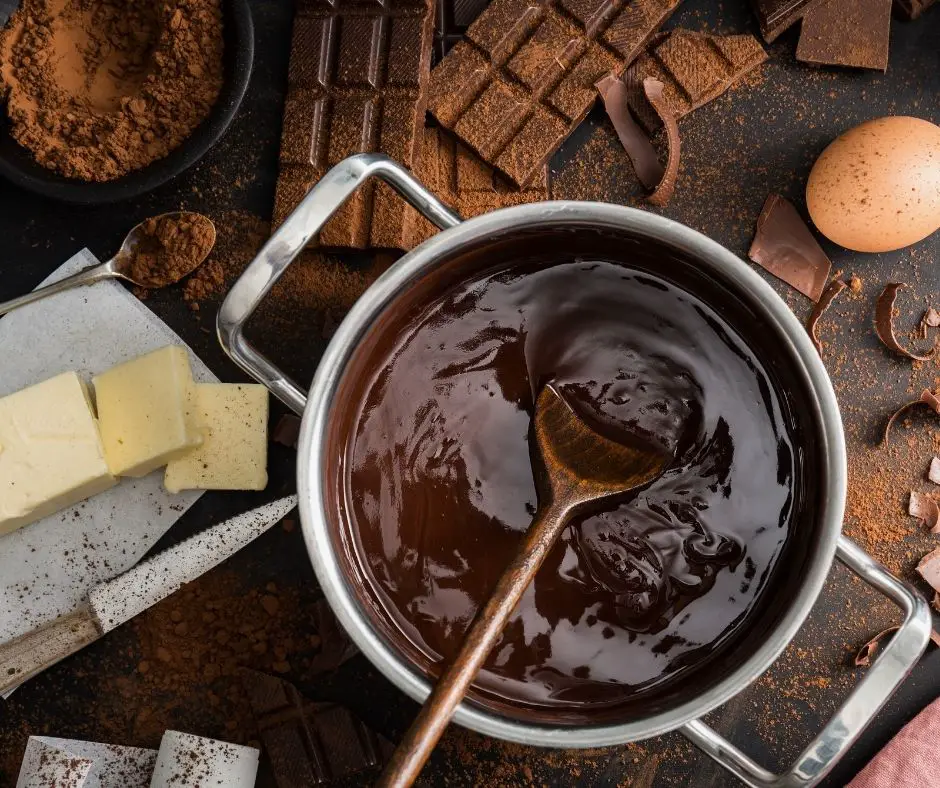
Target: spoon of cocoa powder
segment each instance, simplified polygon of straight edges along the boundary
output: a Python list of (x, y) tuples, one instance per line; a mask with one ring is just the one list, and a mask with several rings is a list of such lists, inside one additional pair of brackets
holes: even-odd
[(63, 291), (109, 279), (119, 279), (145, 289), (157, 289), (176, 284), (191, 273), (205, 261), (215, 244), (216, 230), (212, 221), (202, 214), (181, 211), (162, 214), (143, 221), (130, 231), (116, 255), (107, 262), (88, 268), (58, 282), (36, 290), (22, 297), (0, 304), (0, 315)]

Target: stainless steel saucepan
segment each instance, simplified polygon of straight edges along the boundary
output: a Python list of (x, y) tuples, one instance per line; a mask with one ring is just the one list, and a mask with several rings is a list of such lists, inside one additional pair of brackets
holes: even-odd
[[(608, 233), (632, 243), (689, 259), (701, 275), (722, 285), (755, 316), (762, 332), (772, 332), (780, 363), (786, 363), (805, 391), (813, 428), (804, 448), (823, 458), (812, 528), (802, 535), (806, 548), (786, 573), (794, 577), (774, 619), (736, 651), (720, 678), (621, 721), (599, 725), (550, 725), (467, 699), (454, 717), (459, 724), (490, 736), (533, 745), (572, 748), (622, 744), (678, 730), (749, 786), (808, 786), (816, 784), (835, 765), (914, 666), (927, 644), (932, 625), (927, 603), (841, 534), (846, 488), (846, 453), (840, 413), (828, 375), (804, 329), (781, 298), (749, 266), (715, 242), (676, 222), (639, 210), (602, 203), (548, 202), (512, 207), (463, 222), (402, 167), (381, 155), (358, 155), (345, 160), (327, 173), (271, 238), (228, 294), (218, 317), (219, 340), (232, 359), (303, 418), (299, 449), (298, 485), (304, 537), (317, 577), (337, 617), (361, 650), (386, 677), (416, 701), (423, 702), (431, 688), (426, 675), (376, 626), (376, 607), (364, 604), (361, 588), (344, 558), (328, 499), (329, 476), (337, 470), (328, 450), (328, 431), (340, 384), (370, 327), (414, 285), (469, 248), (479, 248), (522, 233), (541, 230)], [(904, 610), (904, 623), (835, 715), (789, 769), (778, 775), (765, 769), (700, 720), (705, 714), (734, 697), (767, 670), (799, 630), (819, 595), (835, 557)], [(246, 322), (287, 267), (336, 210), (367, 180), (374, 177), (386, 182), (443, 231), (400, 259), (363, 294), (338, 329), (320, 363), (309, 395), (248, 343), (243, 332)]]

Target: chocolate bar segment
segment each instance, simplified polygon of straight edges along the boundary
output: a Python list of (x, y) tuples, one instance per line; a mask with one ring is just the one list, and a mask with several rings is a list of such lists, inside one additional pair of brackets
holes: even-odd
[(854, 0), (850, 4), (840, 0), (828, 0), (821, 5), (812, 9), (803, 19), (796, 55), (798, 60), (810, 63), (872, 69), (886, 71), (888, 64), (892, 0)]
[(391, 745), (368, 728), (345, 708), (332, 703), (313, 703), (305, 699), (292, 684), (282, 679), (246, 669), (243, 680), (267, 756), (279, 788), (305, 788), (377, 769), (387, 758), (392, 749)]
[[(438, 127), (427, 127), (424, 134), (424, 147), (417, 176), (433, 193), (453, 208), (463, 218), (470, 218), (501, 208), (549, 199), (548, 174), (546, 166), (534, 186), (521, 190), (517, 188), (458, 141), (453, 135)], [(415, 211), (409, 208), (411, 222), (409, 240), (409, 247), (415, 246), (437, 233), (439, 229)]]
[(664, 99), (678, 119), (718, 97), (744, 75), (767, 60), (767, 55), (759, 41), (749, 34), (718, 36), (677, 29), (656, 37), (649, 47), (628, 70), (624, 80), (629, 87), (630, 105), (641, 124), (650, 131), (661, 125), (658, 117), (646, 99), (642, 87), (643, 80), (651, 76), (664, 84)]
[(770, 43), (791, 26), (825, 0), (752, 0), (752, 6), (758, 19), (763, 38)]
[[(433, 28), (433, 0), (342, 0), (299, 0), (295, 19), (274, 216), (274, 224), (280, 224), (328, 169), (352, 153), (383, 152), (408, 167), (415, 167), (420, 150)], [(370, 183), (360, 189), (320, 233), (319, 244), (325, 247), (354, 248), (378, 247), (401, 248), (404, 229), (405, 202), (383, 184)]]
[(436, 4), (434, 40), (434, 48), (432, 62), (436, 64), (447, 55), (456, 43), (462, 40), (467, 29), (487, 6), (490, 0), (439, 0)]
[(653, 33), (674, 12), (679, 0), (494, 0), (432, 73), (429, 89), (429, 109), (443, 127), (452, 130), (471, 149), (522, 187), (535, 183), (553, 153), (584, 118), (596, 99), (594, 83), (610, 71), (619, 74), (636, 57)]

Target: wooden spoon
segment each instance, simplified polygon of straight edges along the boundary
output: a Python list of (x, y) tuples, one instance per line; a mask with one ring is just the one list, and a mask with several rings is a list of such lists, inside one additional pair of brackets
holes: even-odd
[(533, 464), (539, 500), (539, 508), (520, 551), (501, 577), (487, 604), (477, 615), (455, 660), (441, 678), (393, 755), (378, 784), (386, 788), (410, 786), (416, 779), (473, 680), (497, 642), (514, 609), (561, 532), (572, 518), (650, 483), (664, 471), (669, 457), (663, 454), (624, 445), (600, 435), (583, 422), (552, 386), (548, 385), (538, 395), (535, 411)]

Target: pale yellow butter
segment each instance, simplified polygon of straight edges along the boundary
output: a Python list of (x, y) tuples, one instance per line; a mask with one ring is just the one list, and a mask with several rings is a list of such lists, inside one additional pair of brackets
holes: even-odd
[(0, 536), (66, 508), (114, 486), (118, 482), (109, 471), (97, 425), (85, 385), (76, 373), (69, 372), (0, 399)]
[(204, 441), (201, 446), (169, 464), (165, 476), (165, 487), (173, 493), (191, 489), (210, 490), (263, 490), (267, 485), (267, 431), (269, 407), (268, 392), (264, 385), (202, 384), (195, 387), (196, 415), (203, 425)]
[(193, 413), (195, 386), (186, 352), (182, 347), (170, 346), (120, 365), (94, 378), (94, 384), (100, 427), (106, 458), (112, 474), (119, 476), (142, 477), (185, 454), (203, 442), (198, 420)]

